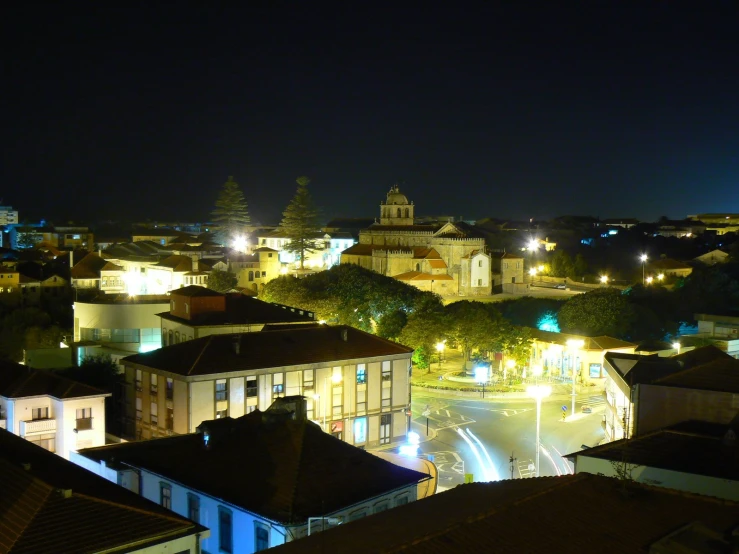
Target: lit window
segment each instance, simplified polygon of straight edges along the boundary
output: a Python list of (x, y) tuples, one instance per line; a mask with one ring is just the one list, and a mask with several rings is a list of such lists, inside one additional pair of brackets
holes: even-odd
[(366, 368), (365, 364), (360, 364), (357, 366), (356, 375), (356, 380), (357, 384), (366, 384), (366, 379), (367, 377), (366, 372)]
[(164, 508), (171, 509), (172, 503), (172, 492), (171, 485), (164, 483), (160, 483), (160, 503)]

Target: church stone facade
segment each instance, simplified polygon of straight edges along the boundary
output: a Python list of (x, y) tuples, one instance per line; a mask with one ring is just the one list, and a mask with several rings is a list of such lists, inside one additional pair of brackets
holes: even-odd
[(380, 204), (380, 221), (359, 232), (359, 243), (341, 252), (341, 263), (352, 263), (411, 284), (423, 290), (427, 290), (446, 296), (478, 296), (491, 294), (492, 287), (490, 255), (486, 251), (484, 236), (471, 225), (461, 222), (442, 222), (423, 224), (414, 224), (414, 205), (401, 192), (396, 184), (387, 194), (386, 200)]

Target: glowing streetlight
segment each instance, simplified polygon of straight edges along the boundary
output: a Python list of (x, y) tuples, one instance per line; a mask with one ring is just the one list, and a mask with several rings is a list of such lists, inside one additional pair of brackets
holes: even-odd
[(645, 265), (648, 258), (647, 253), (642, 253), (644, 254), (641, 254), (639, 259), (641, 260), (643, 268), (643, 284), (646, 282), (645, 277)]
[(528, 244), (527, 249), (530, 251), (536, 251), (539, 247), (539, 242), (535, 239), (531, 239)]
[(672, 344), (673, 350), (674, 348), (677, 352), (677, 355), (680, 355), (681, 345), (679, 342), (676, 342)]
[(539, 265), (537, 269), (537, 271), (541, 273), (544, 272), (545, 267), (543, 266), (545, 265)]
[(246, 237), (242, 235), (234, 237), (232, 244), (233, 248), (238, 251), (243, 253), (247, 251), (248, 243)]
[(512, 370), (514, 369), (516, 364), (514, 359), (508, 359), (505, 364), (504, 369), (504, 382), (506, 382), (507, 378), (507, 372), (508, 370)]
[(577, 356), (578, 351), (584, 347), (584, 341), (580, 339), (568, 339), (566, 345), (574, 351), (572, 362), (572, 410), (571, 414), (575, 415), (576, 393), (576, 377), (577, 369), (575, 363)]
[(439, 341), (435, 346), (436, 349), (438, 353), (439, 359), (439, 369), (441, 366), (442, 356), (445, 346), (445, 341)]
[(607, 275), (601, 275), (600, 277), (600, 281), (602, 284), (606, 284), (608, 283), (609, 279)]
[(535, 268), (530, 268), (529, 271), (529, 275), (533, 277), (534, 276), (537, 274), (537, 269)]
[(664, 279), (664, 275), (665, 274), (661, 273), (657, 275), (657, 278), (660, 282), (661, 281)]
[(482, 398), (485, 399), (485, 385), (489, 379), (489, 368), (486, 366), (476, 366), (475, 369), (475, 378), (477, 383), (482, 386)]
[(652, 284), (652, 283), (654, 279), (652, 276), (650, 276), (646, 278), (646, 284)]
[(534, 385), (527, 387), (527, 392), (528, 396), (536, 400), (536, 441), (535, 446), (536, 450), (535, 459), (535, 476), (539, 478), (540, 474), (540, 425), (541, 407), (542, 399), (551, 395), (551, 387), (546, 385)]

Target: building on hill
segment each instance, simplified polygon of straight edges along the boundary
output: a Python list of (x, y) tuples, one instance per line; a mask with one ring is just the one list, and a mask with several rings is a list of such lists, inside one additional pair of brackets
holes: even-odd
[[(431, 283), (439, 281), (439, 293), (458, 296), (489, 295), (492, 289), (492, 278), (489, 271), (484, 274), (472, 266), (478, 262), (490, 266), (489, 256), (486, 252), (485, 235), (473, 226), (463, 222), (439, 222), (420, 224), (415, 223), (415, 207), (399, 189), (396, 184), (387, 194), (386, 200), (380, 204), (380, 220), (359, 232), (359, 242), (341, 253), (341, 263), (352, 263), (387, 276), (398, 278), (425, 290), (431, 290)], [(424, 262), (428, 260), (439, 260), (435, 266)], [(442, 279), (433, 276), (442, 274), (448, 276)]]
[[(317, 554), (347, 552), (362, 554), (384, 552), (461, 554), (491, 552), (509, 552), (539, 554), (555, 552), (597, 552), (601, 554), (696, 552), (695, 544), (711, 545), (700, 552), (730, 551), (739, 516), (739, 504), (732, 502), (585, 473), (568, 476), (466, 484), (402, 507), (328, 530), (321, 534), (277, 547), (273, 554)], [(629, 529), (614, 531), (620, 522)], [(597, 517), (592, 517), (591, 511), (597, 511)]]
[(9, 362), (0, 362), (0, 427), (45, 449), (68, 459), (70, 451), (105, 444), (105, 399), (110, 393), (40, 370)]
[(729, 258), (729, 254), (719, 249), (715, 249), (693, 259), (694, 262), (699, 262), (705, 265), (714, 265), (718, 263), (723, 263), (727, 262)]
[(717, 348), (735, 358), (739, 359), (739, 312), (734, 311), (721, 314), (695, 314), (695, 318), (698, 323), (698, 333), (685, 337), (681, 337), (682, 341), (687, 343), (692, 340), (709, 341)]
[(698, 421), (688, 421), (636, 437), (620, 440), (580, 451), (566, 456), (575, 465), (575, 473), (589, 473), (617, 477), (616, 470), (625, 469), (632, 481), (735, 501), (739, 501), (739, 446), (736, 433), (739, 429), (734, 426), (707, 423)]
[(325, 431), (355, 446), (368, 447), (394, 443), (405, 439), (409, 423), (410, 376), (412, 349), (347, 326), (301, 325), (284, 328), (267, 326), (260, 332), (211, 335), (164, 347), (158, 350), (124, 358), (126, 420), (123, 425), (127, 437), (146, 438), (194, 432), (200, 422), (229, 416), (235, 418), (258, 409), (264, 411), (277, 399), (285, 396), (304, 395), (308, 400), (308, 418), (320, 423)]
[(215, 334), (251, 332), (261, 331), (265, 326), (288, 324), (292, 325), (309, 324), (316, 324), (315, 313), (286, 306), (265, 302), (245, 295), (231, 293), (225, 294), (197, 286), (187, 286), (173, 291), (170, 295), (169, 310), (158, 314), (161, 321), (161, 335), (164, 346), (174, 344)]
[(712, 213), (708, 214), (688, 215), (689, 220), (702, 222), (708, 224), (716, 224), (739, 225), (739, 214), (733, 213)]
[(201, 541), (210, 534), (205, 527), (179, 516), (39, 447), (0, 429), (0, 496), (3, 506), (0, 516), (0, 552), (11, 554), (83, 553), (179, 554), (201, 552)]
[(676, 260), (667, 258), (664, 258), (648, 262), (646, 266), (648, 272), (652, 274), (651, 277), (658, 279), (660, 279), (660, 275), (665, 276), (686, 277), (692, 273), (693, 269), (691, 266), (686, 263)]
[(603, 425), (607, 441), (636, 437), (660, 428), (665, 428), (682, 421), (695, 420), (724, 424), (728, 424), (738, 412), (735, 399), (739, 391), (739, 361), (712, 346), (706, 346), (667, 358), (656, 355), (642, 355), (610, 352), (606, 354), (604, 366), (607, 374), (605, 385), (606, 408)]
[(163, 489), (167, 491), (171, 510), (194, 521), (211, 526), (211, 535), (203, 544), (204, 551), (252, 553), (321, 531), (323, 522), (330, 526), (351, 521), (416, 501), (419, 483), (428, 479), (428, 475), (400, 467), (329, 436), (317, 425), (306, 419), (302, 397), (283, 398), (266, 412), (255, 411), (236, 419), (228, 418), (202, 422), (196, 433), (150, 441), (130, 442), (81, 451), (73, 457), (76, 463), (155, 502), (161, 502)]

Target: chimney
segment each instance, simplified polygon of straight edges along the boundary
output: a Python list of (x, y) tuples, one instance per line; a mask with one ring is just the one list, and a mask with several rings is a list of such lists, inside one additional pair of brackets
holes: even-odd
[(341, 331), (341, 338), (344, 342), (348, 342), (348, 329), (344, 328), (342, 328)]

